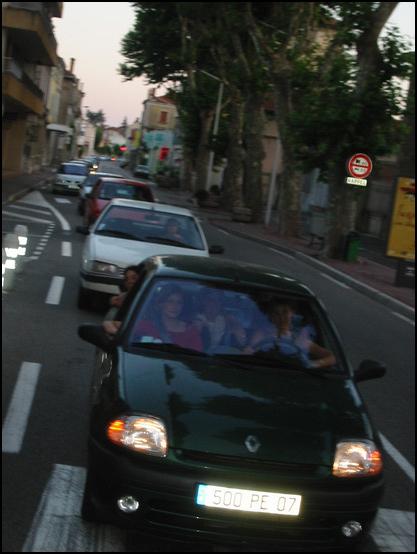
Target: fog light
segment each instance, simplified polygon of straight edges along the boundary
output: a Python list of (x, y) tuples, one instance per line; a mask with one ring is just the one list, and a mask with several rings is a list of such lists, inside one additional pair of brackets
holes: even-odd
[(362, 527), (360, 523), (356, 521), (349, 521), (342, 526), (341, 530), (343, 535), (348, 538), (354, 538), (362, 532)]
[(118, 508), (125, 513), (132, 513), (138, 510), (139, 506), (139, 502), (132, 496), (126, 496), (119, 498), (117, 502)]

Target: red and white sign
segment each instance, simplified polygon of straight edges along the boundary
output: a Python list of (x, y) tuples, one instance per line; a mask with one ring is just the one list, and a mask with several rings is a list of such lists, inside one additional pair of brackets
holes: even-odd
[(358, 178), (365, 179), (369, 176), (372, 171), (372, 162), (369, 156), (363, 153), (359, 153), (354, 155), (348, 160), (347, 167), (349, 174), (353, 177)]

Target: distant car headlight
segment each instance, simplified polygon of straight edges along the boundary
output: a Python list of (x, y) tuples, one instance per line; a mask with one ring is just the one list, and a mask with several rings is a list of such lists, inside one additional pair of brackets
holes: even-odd
[(369, 476), (373, 476), (381, 473), (383, 465), (381, 452), (377, 449), (375, 444), (371, 441), (345, 441), (337, 443), (333, 468), (332, 472), (334, 476), (343, 478)]
[(166, 429), (164, 423), (158, 418), (150, 416), (122, 416), (108, 423), (107, 430), (107, 436), (112, 443), (122, 446), (141, 453), (159, 457), (166, 457), (168, 448), (167, 435)]
[(116, 265), (98, 261), (94, 260), (87, 263), (87, 270), (93, 272), (100, 273), (104, 273), (114, 275), (120, 272), (119, 268)]

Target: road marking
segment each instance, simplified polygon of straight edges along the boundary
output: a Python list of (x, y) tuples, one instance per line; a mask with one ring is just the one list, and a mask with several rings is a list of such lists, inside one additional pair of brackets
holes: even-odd
[(405, 316), (397, 312), (392, 312), (392, 313), (406, 322), (414, 326), (415, 326), (415, 322), (412, 320), (411, 320)]
[(47, 209), (37, 208), (38, 209), (33, 208), (29, 208), (25, 206), (20, 205), (16, 205), (20, 203), (17, 203), (17, 204), (13, 206), (9, 206), (9, 208), (17, 209), (19, 210), (28, 211), (36, 213), (40, 215), (49, 216), (51, 212)]
[(72, 255), (72, 244), (71, 242), (63, 241), (62, 244), (62, 256), (71, 257)]
[(333, 278), (326, 274), (321, 272), (320, 275), (331, 281), (336, 284), (343, 288), (348, 289), (350, 289), (350, 287), (344, 283)]
[[(45, 488), (30, 530), (23, 547), (22, 552), (126, 552), (127, 533), (111, 525), (92, 525), (83, 523), (80, 517), (80, 510), (86, 474), (85, 468), (56, 464), (53, 468), (50, 478)], [(414, 545), (414, 528), (415, 514), (410, 512), (381, 508), (378, 512), (371, 534), (372, 539), (379, 545), (379, 551), (388, 552), (415, 552)], [(149, 552), (149, 545), (138, 543), (136, 552)]]
[(59, 221), (63, 230), (66, 231), (70, 231), (71, 228), (68, 222), (56, 208), (51, 203), (47, 202), (40, 192), (34, 191), (25, 196), (25, 203), (32, 204), (40, 206), (48, 207), (57, 218)]
[(218, 229), (218, 231), (224, 234), (229, 236), (230, 234), (230, 233), (222, 229)]
[(71, 201), (67, 199), (60, 198), (56, 198), (53, 200), (57, 203), (62, 204), (71, 204)]
[(2, 452), (15, 454), (20, 452), (35, 392), (41, 366), (39, 363), (23, 362), (20, 369), (18, 377), (2, 430)]
[(52, 221), (38, 218), (31, 217), (24, 215), (15, 214), (11, 212), (7, 211), (3, 211), (2, 214), (5, 215), (11, 216), (12, 218), (19, 219), (24, 219), (24, 220), (33, 222), (38, 223), (43, 223), (48, 224), (52, 223)]
[(52, 474), (44, 491), (30, 531), (21, 552), (125, 552), (126, 532), (111, 526), (84, 524), (80, 517), (80, 510), (85, 480), (86, 472), (84, 468), (61, 465), (55, 465)]
[(293, 256), (278, 249), (276, 249), (272, 247), (266, 247), (270, 250), (275, 253), (279, 255), (281, 255), (290, 259), (293, 261), (294, 261), (294, 256)]
[(415, 468), (408, 461), (388, 440), (385, 436), (380, 433), (380, 437), (384, 448), (386, 451), (397, 464), (412, 481), (415, 482)]
[(61, 297), (65, 281), (65, 278), (61, 276), (53, 276), (51, 283), (45, 303), (55, 305), (59, 305)]

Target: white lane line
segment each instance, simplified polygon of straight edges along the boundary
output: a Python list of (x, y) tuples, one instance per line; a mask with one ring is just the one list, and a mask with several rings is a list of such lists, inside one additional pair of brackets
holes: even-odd
[[(126, 532), (111, 526), (101, 526), (87, 525), (79, 518), (86, 473), (84, 468), (56, 464), (54, 468), (52, 474), (44, 491), (29, 533), (21, 552), (125, 552)], [(139, 551), (149, 551), (139, 547)]]
[(282, 251), (271, 247), (266, 247), (270, 250), (276, 254), (286, 257), (294, 261), (294, 256), (291, 255)]
[(52, 223), (52, 221), (38, 218), (31, 217), (24, 215), (20, 215), (7, 211), (3, 211), (2, 214), (10, 216), (15, 219), (25, 219), (23, 220), (39, 223), (43, 223), (48, 224)]
[(58, 305), (60, 302), (63, 289), (65, 281), (65, 278), (61, 276), (53, 276), (51, 283), (45, 303), (54, 305)]
[(395, 315), (404, 321), (414, 326), (415, 326), (415, 322), (412, 320), (403, 315), (398, 313), (399, 312), (391, 312)]
[(50, 211), (48, 209), (36, 208), (31, 208), (21, 205), (17, 205), (20, 203), (17, 203), (17, 204), (13, 206), (9, 206), (9, 208), (11, 208), (19, 210), (28, 211), (36, 213), (39, 215), (48, 216), (50, 215)]
[(415, 482), (415, 468), (408, 461), (388, 440), (385, 436), (380, 433), (380, 437), (384, 448), (386, 451), (397, 464), (412, 481)]
[(350, 289), (350, 287), (344, 283), (337, 280), (324, 273), (321, 272), (320, 275), (331, 281), (336, 284), (343, 288), (348, 289)]
[(23, 362), (21, 367), (8, 410), (3, 426), (2, 433), (2, 453), (19, 453), (21, 448), (35, 392), (41, 366), (39, 363)]
[(62, 204), (71, 204), (71, 201), (67, 199), (57, 198), (56, 198), (53, 200), (57, 203)]
[(218, 229), (218, 231), (228, 236), (230, 235), (230, 233), (222, 229)]
[[(57, 208), (50, 203), (46, 201), (42, 194), (38, 191), (34, 191), (25, 196), (25, 202), (29, 204), (46, 207), (49, 208), (59, 221), (63, 230), (66, 231), (71, 231), (71, 228), (68, 222), (57, 209)], [(50, 223), (55, 223), (51, 221)]]
[(62, 256), (71, 257), (72, 255), (72, 243), (70, 242), (65, 241), (63, 242), (62, 243)]

